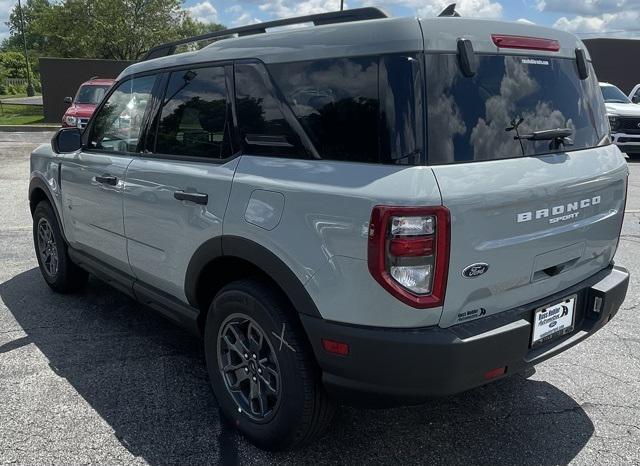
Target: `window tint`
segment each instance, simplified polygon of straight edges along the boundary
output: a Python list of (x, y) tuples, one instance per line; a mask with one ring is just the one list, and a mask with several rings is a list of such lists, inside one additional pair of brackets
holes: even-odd
[(422, 75), (423, 63), (421, 57), (412, 55), (388, 55), (381, 58), (379, 78), (382, 126), (380, 140), (381, 162), (386, 163), (392, 163), (406, 165), (418, 165), (424, 163), (423, 150), (424, 130), (424, 86)]
[(132, 79), (122, 82), (112, 94), (96, 116), (89, 142), (90, 147), (105, 150), (119, 152), (135, 152), (137, 148), (143, 117), (150, 100), (151, 93), (155, 79), (155, 75)]
[(228, 122), (229, 108), (228, 109), (224, 67), (211, 67), (177, 71), (170, 74), (159, 122), (155, 152), (166, 154), (223, 159), (231, 156), (230, 134)]
[(264, 66), (257, 64), (236, 64), (235, 69), (236, 106), (238, 118), (238, 124), (245, 151), (250, 154), (262, 155), (306, 157), (306, 151), (303, 147), (299, 138), (292, 128), (284, 115), (280, 100), (276, 96), (269, 77)]
[[(579, 79), (574, 60), (543, 57), (509, 56), (478, 56), (478, 71), (472, 79), (461, 74), (456, 55), (434, 54), (426, 57), (428, 148), (429, 163), (436, 164), (507, 158), (594, 147), (607, 133), (603, 99), (596, 83), (594, 70), (590, 69), (589, 78), (583, 81)], [(557, 128), (569, 128), (573, 132), (565, 144), (554, 147), (553, 141), (518, 138), (513, 136), (529, 136), (532, 132)], [(516, 129), (507, 130), (521, 120)]]
[(305, 130), (322, 158), (360, 162), (379, 162), (378, 140), (379, 136), (378, 59), (373, 57), (319, 60), (275, 65), (270, 66), (270, 70), (289, 105)]
[(273, 65), (269, 67), (286, 100), (322, 158), (343, 161), (413, 165), (422, 163), (423, 117), (423, 88), (421, 72), (421, 58), (414, 55), (400, 54), (393, 55), (330, 59)]

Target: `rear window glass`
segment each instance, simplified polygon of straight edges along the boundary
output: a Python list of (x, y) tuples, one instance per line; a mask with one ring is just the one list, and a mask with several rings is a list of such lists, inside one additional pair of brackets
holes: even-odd
[[(430, 164), (442, 164), (482, 160), (490, 160), (582, 149), (596, 146), (609, 131), (602, 97), (592, 67), (586, 80), (580, 81), (574, 60), (544, 57), (479, 55), (476, 75), (470, 79), (461, 73), (456, 55), (435, 54), (426, 56), (428, 159)], [(571, 130), (571, 135), (561, 141), (533, 140), (528, 138), (535, 132), (566, 127)]]

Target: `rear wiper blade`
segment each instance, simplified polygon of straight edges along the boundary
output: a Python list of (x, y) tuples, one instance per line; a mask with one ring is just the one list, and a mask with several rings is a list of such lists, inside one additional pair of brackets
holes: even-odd
[(552, 140), (562, 138), (562, 139), (570, 137), (573, 133), (573, 130), (569, 128), (557, 128), (553, 129), (543, 130), (533, 132), (528, 134), (523, 134), (518, 136), (514, 136), (514, 139), (539, 140)]
[(551, 141), (549, 147), (550, 150), (557, 150), (560, 145), (569, 146), (573, 145), (573, 142), (570, 138), (574, 131), (570, 128), (556, 128), (545, 130), (535, 131), (531, 133), (513, 136), (515, 140), (523, 140), (542, 141), (547, 140)]

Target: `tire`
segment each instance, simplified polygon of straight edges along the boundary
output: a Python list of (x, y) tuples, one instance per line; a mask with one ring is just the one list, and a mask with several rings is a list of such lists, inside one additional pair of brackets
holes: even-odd
[(63, 237), (56, 217), (51, 206), (48, 201), (41, 201), (36, 207), (33, 216), (33, 235), (35, 251), (42, 276), (51, 289), (60, 293), (68, 293), (76, 291), (84, 287), (87, 283), (88, 273), (73, 263), (68, 254), (68, 247)]
[[(320, 374), (302, 329), (291, 316), (296, 312), (278, 290), (259, 280), (247, 279), (234, 282), (224, 287), (215, 297), (210, 307), (205, 328), (205, 354), (212, 387), (224, 416), (257, 447), (270, 451), (291, 449), (310, 443), (326, 430), (335, 412), (335, 402), (328, 397), (321, 382)], [(251, 395), (250, 388), (252, 383), (250, 379), (256, 380), (253, 387), (260, 387), (265, 395), (247, 402)], [(227, 364), (235, 368), (224, 375), (220, 368)], [(239, 390), (233, 391), (230, 387), (237, 383)], [(279, 340), (284, 329), (284, 341)], [(279, 383), (274, 370), (279, 374)]]

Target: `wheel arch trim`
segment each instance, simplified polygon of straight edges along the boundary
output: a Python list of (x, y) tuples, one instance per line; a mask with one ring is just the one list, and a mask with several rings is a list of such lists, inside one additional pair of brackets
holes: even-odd
[(43, 192), (46, 198), (51, 205), (57, 220), (63, 239), (68, 243), (61, 216), (55, 199), (47, 182), (39, 176), (33, 176), (29, 183), (28, 196), (31, 213), (34, 212), (36, 205), (32, 205), (32, 200), (35, 192), (39, 190)]
[(207, 240), (196, 250), (189, 262), (185, 276), (184, 292), (189, 304), (195, 307), (199, 307), (198, 294), (199, 279), (206, 266), (216, 259), (224, 257), (241, 259), (253, 265), (261, 270), (273, 280), (283, 291), (299, 313), (317, 317), (321, 316), (314, 302), (301, 281), (295, 274), (279, 257), (257, 242), (237, 236), (229, 235), (224, 235)]

